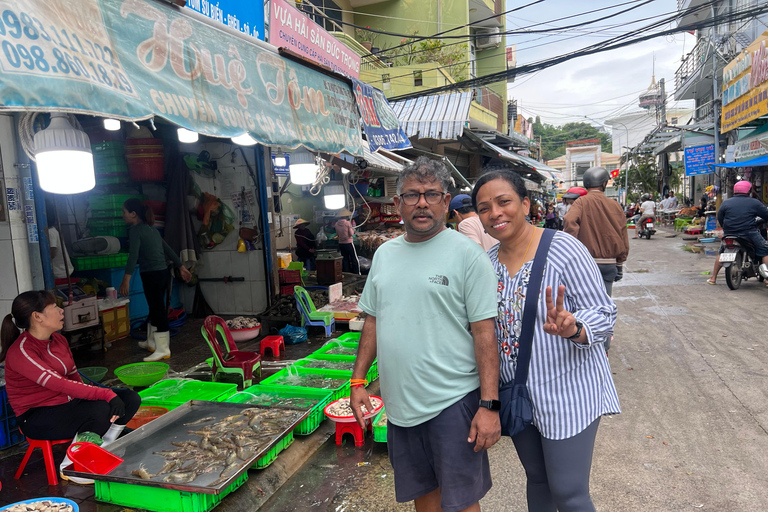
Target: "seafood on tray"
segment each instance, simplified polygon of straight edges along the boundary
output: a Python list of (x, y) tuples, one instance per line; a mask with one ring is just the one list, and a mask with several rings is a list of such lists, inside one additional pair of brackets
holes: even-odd
[[(328, 406), (326, 410), (330, 415), (341, 417), (349, 417), (353, 416), (353, 412), (350, 406), (350, 398), (342, 398)], [(370, 396), (371, 405), (374, 407), (374, 411), (379, 410), (383, 402), (378, 398)], [(368, 414), (367, 407), (362, 406), (363, 413)]]
[(189, 428), (188, 433), (194, 435), (193, 439), (172, 442), (168, 449), (152, 453), (164, 457), (166, 463), (155, 473), (151, 473), (142, 465), (132, 471), (132, 475), (144, 480), (152, 480), (175, 484), (190, 483), (200, 476), (212, 473), (219, 477), (207, 486), (216, 487), (237, 473), (242, 467), (242, 463), (250, 459), (293, 424), (304, 413), (295, 410), (263, 408), (247, 408), (238, 413), (219, 420), (211, 416), (183, 424)]
[(247, 317), (239, 316), (233, 319), (227, 320), (226, 319), (226, 323), (229, 329), (237, 330), (246, 329), (251, 329), (260, 326), (258, 319), (254, 317)]
[(40, 500), (40, 501), (21, 503), (16, 504), (4, 510), (6, 512), (73, 512), (73, 506), (64, 502), (55, 502), (48, 500)]

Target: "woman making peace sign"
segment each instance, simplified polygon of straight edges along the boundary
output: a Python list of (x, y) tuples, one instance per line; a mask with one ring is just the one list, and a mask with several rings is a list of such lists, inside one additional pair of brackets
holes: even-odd
[(526, 222), (525, 216), (531, 206), (524, 183), (517, 174), (509, 171), (495, 171), (481, 176), (473, 191), (473, 204), (487, 232), (501, 242), (488, 251), (498, 277), (496, 332), (499, 344), (501, 385), (514, 381), (521, 335), (525, 330), (533, 329), (527, 385), (533, 408), (533, 423), (512, 438), (527, 475), (527, 495), (529, 512), (583, 512), (595, 510), (589, 494), (589, 476), (595, 439), (600, 416), (621, 412), (603, 343), (612, 336), (616, 315), (616, 306), (606, 293), (599, 270), (586, 248), (575, 238), (562, 232), (554, 234), (546, 257), (534, 325), (522, 325), (523, 312), (528, 291), (533, 259), (544, 231)]

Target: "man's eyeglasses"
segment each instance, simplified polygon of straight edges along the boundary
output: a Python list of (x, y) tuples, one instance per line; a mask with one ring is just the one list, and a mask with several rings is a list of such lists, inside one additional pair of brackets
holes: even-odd
[(430, 191), (423, 193), (404, 193), (399, 195), (403, 203), (408, 206), (414, 206), (420, 201), (420, 197), (423, 195), (427, 203), (433, 205), (439, 204), (445, 196), (445, 192)]

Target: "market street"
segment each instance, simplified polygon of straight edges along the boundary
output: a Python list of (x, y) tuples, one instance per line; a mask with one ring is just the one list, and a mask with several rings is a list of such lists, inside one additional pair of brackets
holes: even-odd
[[(691, 510), (736, 511), (765, 509), (765, 490), (768, 486), (768, 418), (766, 392), (768, 381), (768, 354), (763, 313), (768, 305), (768, 288), (754, 280), (744, 282), (739, 290), (729, 291), (721, 271), (718, 286), (708, 286), (703, 271), (712, 269), (713, 256), (684, 252), (680, 233), (673, 238), (669, 227), (650, 240), (633, 240), (624, 279), (613, 287), (619, 311), (615, 337), (609, 356), (624, 412), (619, 416), (602, 418), (594, 455), (591, 489), (596, 509), (621, 512)], [(365, 511), (412, 510), (412, 505), (395, 505), (392, 471), (384, 444), (367, 442), (364, 448), (353, 449), (346, 438), (344, 447), (337, 448), (331, 441), (261, 508), (270, 512), (299, 511)], [(485, 511), (523, 512), (526, 508), (524, 475), (510, 439), (503, 439), (490, 450), (494, 487), (481, 503)], [(225, 501), (221, 510), (235, 510), (236, 500)]]

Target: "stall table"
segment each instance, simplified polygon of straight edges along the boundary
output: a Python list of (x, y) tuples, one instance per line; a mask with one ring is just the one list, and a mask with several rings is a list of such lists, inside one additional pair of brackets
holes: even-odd
[(332, 312), (336, 321), (348, 322), (351, 319), (355, 318), (363, 312), (358, 306), (359, 296), (351, 296), (347, 297), (342, 297), (342, 299), (328, 304), (317, 311), (326, 312)]

